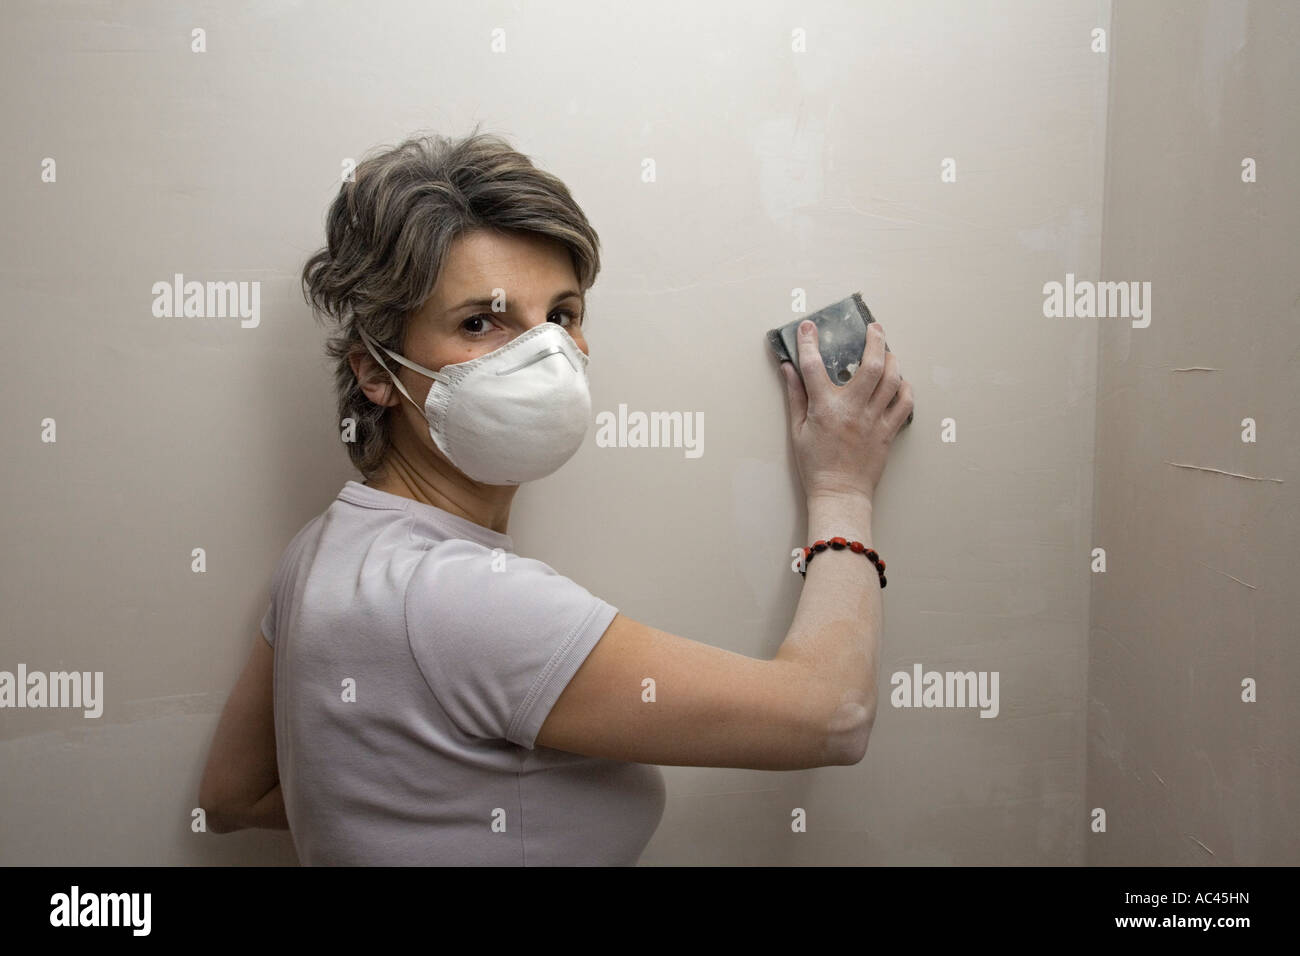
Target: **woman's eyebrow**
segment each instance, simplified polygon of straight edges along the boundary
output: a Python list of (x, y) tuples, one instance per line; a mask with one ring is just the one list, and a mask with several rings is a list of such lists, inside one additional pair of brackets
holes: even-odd
[[(492, 296), (480, 296), (467, 299), (449, 308), (448, 313), (455, 312), (469, 306), (490, 308), (497, 299)], [(559, 292), (550, 300), (552, 306), (565, 299), (571, 297), (581, 299), (581, 295), (578, 291), (570, 289)]]

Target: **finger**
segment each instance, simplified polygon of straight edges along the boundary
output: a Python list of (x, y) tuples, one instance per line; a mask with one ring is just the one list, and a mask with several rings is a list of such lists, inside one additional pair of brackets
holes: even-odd
[(848, 386), (866, 392), (869, 396), (873, 395), (885, 370), (885, 356), (889, 354), (885, 350), (885, 338), (883, 329), (879, 323), (871, 323), (867, 329), (866, 341), (861, 362)]
[(894, 402), (884, 411), (882, 418), (891, 434), (896, 434), (903, 426), (914, 408), (913, 392), (911, 383), (904, 380), (899, 388)]
[(825, 399), (826, 393), (832, 386), (820, 350), (817, 326), (808, 319), (800, 325), (797, 337), (798, 360), (805, 392), (809, 399), (815, 398), (819, 403)]
[(884, 368), (876, 387), (869, 401), (869, 407), (875, 408), (880, 414), (892, 404), (902, 383), (901, 368), (897, 358), (892, 352), (885, 352), (884, 357)]
[(785, 383), (787, 403), (791, 422), (795, 424), (802, 424), (806, 418), (807, 408), (807, 396), (797, 371), (792, 363), (788, 361), (782, 361), (779, 367)]

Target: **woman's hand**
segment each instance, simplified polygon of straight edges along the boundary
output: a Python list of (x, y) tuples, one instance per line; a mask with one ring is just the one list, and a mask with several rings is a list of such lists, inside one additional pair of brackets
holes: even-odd
[(885, 351), (885, 332), (878, 322), (869, 324), (862, 363), (846, 386), (832, 384), (821, 358), (815, 324), (807, 320), (800, 326), (797, 345), (802, 378), (789, 362), (779, 363), (785, 382), (797, 465), (806, 496), (851, 495), (873, 498), (893, 440), (913, 409), (912, 387), (902, 377), (895, 354)]

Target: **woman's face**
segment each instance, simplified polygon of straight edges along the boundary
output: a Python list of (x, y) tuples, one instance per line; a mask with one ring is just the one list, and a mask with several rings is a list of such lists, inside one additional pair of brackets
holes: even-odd
[[(581, 324), (586, 309), (567, 247), (558, 241), (536, 235), (480, 230), (464, 234), (452, 245), (431, 296), (409, 324), (402, 355), (434, 371), (446, 364), (465, 362), (499, 348), (517, 336), (542, 323), (553, 322), (566, 329), (584, 354), (588, 352)], [(503, 290), (504, 311), (493, 312), (493, 290)], [(423, 395), (429, 380), (417, 376), (421, 382), (417, 395)]]
[[(589, 353), (582, 329), (585, 306), (567, 246), (557, 240), (532, 234), (490, 230), (479, 230), (461, 235), (452, 245), (431, 295), (408, 324), (400, 354), (413, 362), (436, 372), (448, 364), (463, 363), (500, 348), (514, 338), (543, 323), (554, 322), (566, 330), (583, 353)], [(433, 383), (428, 377), (396, 362), (390, 364), (391, 373), (399, 376), (413, 401), (404, 400), (372, 356), (359, 351), (352, 356), (352, 367), (366, 397), (381, 406), (401, 406), (393, 442), (399, 449), (411, 440), (440, 458), (423, 415), (412, 403), (423, 403)], [(493, 312), (494, 298), (502, 302), (503, 311)]]

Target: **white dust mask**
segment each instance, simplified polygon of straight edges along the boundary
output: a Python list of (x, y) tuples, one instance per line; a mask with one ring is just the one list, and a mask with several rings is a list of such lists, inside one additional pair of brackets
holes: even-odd
[(365, 345), (404, 396), (426, 417), (433, 442), (451, 463), (471, 479), (490, 485), (516, 485), (553, 474), (577, 452), (586, 437), (592, 410), (587, 374), (588, 358), (562, 326), (548, 321), (537, 325), (493, 351), (465, 362), (445, 365), (440, 371), (429, 370), (379, 345), (392, 359), (434, 380), (422, 410), (374, 350), (377, 344), (364, 330), (358, 329)]

